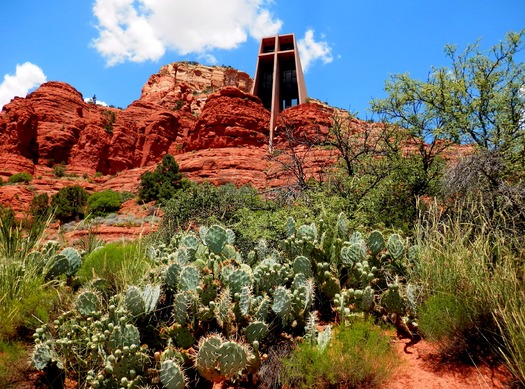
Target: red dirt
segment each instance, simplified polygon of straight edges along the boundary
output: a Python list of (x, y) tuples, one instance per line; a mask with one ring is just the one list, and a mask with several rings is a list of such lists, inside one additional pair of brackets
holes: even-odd
[(400, 337), (393, 337), (393, 344), (402, 361), (402, 365), (389, 383), (385, 385), (383, 389), (443, 389), (447, 388), (462, 389), (472, 389), (476, 388), (495, 389), (509, 388), (512, 377), (504, 366), (491, 367), (485, 364), (474, 366), (463, 364), (456, 361), (446, 362), (439, 353), (437, 345), (424, 340), (412, 343), (411, 339)]

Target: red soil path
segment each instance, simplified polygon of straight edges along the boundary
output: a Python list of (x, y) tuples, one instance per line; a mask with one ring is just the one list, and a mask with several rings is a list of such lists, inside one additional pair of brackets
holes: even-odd
[(473, 389), (477, 388), (490, 389), (497, 389), (510, 388), (512, 378), (505, 366), (492, 367), (485, 365), (472, 366), (459, 363), (455, 361), (447, 362), (439, 353), (438, 346), (422, 339), (416, 343), (411, 343), (411, 339), (406, 338), (394, 337), (393, 344), (402, 361), (402, 365), (389, 383), (385, 385), (383, 389)]

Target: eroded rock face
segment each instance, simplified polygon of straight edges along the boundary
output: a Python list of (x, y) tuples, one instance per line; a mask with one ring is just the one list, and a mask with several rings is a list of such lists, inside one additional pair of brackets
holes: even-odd
[(186, 151), (214, 148), (233, 147), (263, 147), (269, 143), (269, 129), (270, 113), (263, 106), (259, 98), (232, 87), (227, 87), (209, 96), (205, 106), (195, 125), (189, 132), (185, 147)]
[[(68, 175), (74, 174), (89, 191), (108, 189), (136, 192), (143, 173), (154, 168), (166, 153), (174, 155), (183, 173), (190, 179), (198, 181), (207, 180), (217, 184), (233, 183), (237, 185), (250, 184), (260, 189), (293, 184), (293, 174), (283, 170), (283, 164), (269, 154), (269, 129), (270, 113), (263, 106), (259, 98), (250, 94), (253, 81), (247, 74), (230, 68), (201, 66), (185, 63), (175, 63), (162, 67), (158, 74), (152, 75), (143, 88), (141, 98), (124, 109), (99, 106), (85, 102), (82, 95), (70, 85), (60, 82), (47, 82), (25, 98), (16, 98), (4, 107), (0, 115), (0, 176), (4, 179), (23, 170), (35, 176), (29, 187), (31, 195), (43, 192), (51, 195), (71, 181), (53, 177), (52, 167), (59, 163), (65, 164)], [(291, 122), (297, 135), (313, 138), (327, 132), (331, 122), (331, 108), (314, 102), (291, 108), (283, 112), (279, 121), (281, 127)], [(310, 175), (319, 175), (332, 158), (326, 151), (308, 151), (305, 159), (305, 171)], [(21, 202), (13, 198), (17, 185), (8, 189), (0, 189), (6, 193), (0, 200), (5, 204), (28, 208), (27, 186), (19, 186)], [(274, 141), (276, 147), (286, 146), (284, 133), (277, 128)]]
[(246, 93), (250, 93), (254, 82), (249, 75), (230, 67), (208, 66), (186, 62), (179, 62), (162, 66), (159, 73), (152, 75), (143, 87), (140, 101), (154, 102), (168, 109), (184, 110), (199, 115), (207, 99), (207, 95), (227, 86), (234, 87)]

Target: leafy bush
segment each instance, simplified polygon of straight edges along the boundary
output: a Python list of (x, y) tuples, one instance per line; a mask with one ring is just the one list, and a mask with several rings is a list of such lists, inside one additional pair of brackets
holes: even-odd
[(31, 202), (30, 209), (30, 213), (35, 217), (40, 218), (48, 216), (50, 214), (51, 210), (49, 202), (49, 197), (47, 193), (42, 193), (34, 196)]
[(281, 372), (283, 384), (292, 388), (330, 388), (334, 387), (355, 388), (381, 388), (395, 370), (397, 357), (390, 344), (388, 336), (384, 334), (382, 329), (375, 326), (370, 322), (356, 322), (346, 326), (337, 327), (328, 347), (323, 349), (318, 346), (307, 341), (300, 344), (283, 362), (283, 367)]
[(53, 166), (53, 175), (57, 178), (61, 178), (65, 176), (66, 174), (66, 168), (64, 164), (58, 164)]
[(145, 202), (148, 202), (156, 200), (164, 201), (169, 200), (182, 185), (182, 174), (180, 173), (178, 164), (172, 155), (168, 154), (163, 157), (162, 161), (153, 172), (147, 172), (142, 175), (139, 190), (139, 199)]
[(139, 242), (133, 243), (110, 243), (101, 248), (95, 250), (87, 256), (77, 274), (81, 282), (85, 284), (94, 279), (105, 279), (111, 290), (119, 292), (125, 289), (129, 285), (133, 285), (139, 283), (150, 266), (149, 262), (143, 253)]
[(51, 204), (55, 211), (56, 218), (63, 222), (67, 222), (84, 217), (84, 212), (88, 197), (88, 194), (86, 190), (78, 185), (73, 186), (67, 186), (59, 190), (56, 194), (52, 196)]
[(96, 216), (103, 216), (109, 213), (115, 212), (119, 210), (122, 203), (121, 196), (118, 192), (111, 190), (104, 190), (106, 191), (96, 192), (89, 196), (87, 200), (87, 212)]
[(467, 330), (473, 325), (468, 308), (464, 301), (460, 301), (453, 295), (439, 293), (429, 297), (418, 310), (418, 321), (419, 327), (423, 335), (427, 338), (434, 341), (457, 343), (464, 335)]
[(26, 172), (19, 172), (9, 177), (7, 181), (10, 184), (21, 183), (25, 183), (29, 182), (33, 179), (32, 175)]

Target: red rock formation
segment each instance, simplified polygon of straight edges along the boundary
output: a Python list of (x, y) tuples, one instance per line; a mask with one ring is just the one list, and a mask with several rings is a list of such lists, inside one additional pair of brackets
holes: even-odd
[[(192, 180), (208, 180), (216, 184), (232, 182), (238, 185), (251, 184), (258, 188), (265, 188), (288, 184), (294, 179), (290, 171), (283, 171), (281, 163), (268, 155), (270, 113), (264, 108), (259, 98), (248, 93), (253, 82), (247, 74), (226, 67), (210, 67), (181, 63), (175, 63), (162, 67), (159, 73), (151, 76), (143, 88), (141, 98), (123, 110), (86, 103), (80, 93), (69, 85), (59, 82), (47, 82), (25, 98), (16, 98), (4, 107), (0, 115), (0, 177), (5, 178), (22, 170), (34, 175), (34, 179), (28, 186), (18, 185), (0, 189), (0, 203), (28, 209), (31, 194), (44, 192), (52, 195), (65, 185), (79, 183), (91, 191), (107, 189), (136, 192), (141, 175), (155, 166), (167, 152), (175, 155), (183, 173)], [(330, 125), (330, 108), (317, 103), (309, 103), (283, 111), (281, 123), (293, 123), (296, 133), (310, 137), (325, 134)], [(310, 175), (320, 175), (330, 157), (326, 151), (307, 151), (306, 170)], [(56, 179), (50, 167), (61, 162), (65, 164), (68, 175), (74, 174), (78, 177)], [(282, 134), (276, 132), (276, 144), (284, 145)], [(13, 196), (19, 192), (20, 202)], [(103, 177), (95, 177), (96, 172), (102, 173)]]

